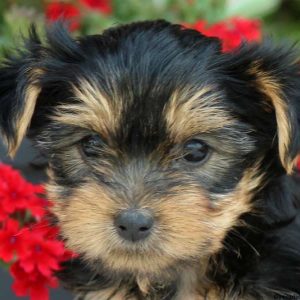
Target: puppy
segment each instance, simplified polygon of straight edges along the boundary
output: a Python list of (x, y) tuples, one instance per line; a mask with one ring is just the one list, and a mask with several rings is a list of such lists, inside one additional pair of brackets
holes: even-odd
[(231, 53), (222, 53), (219, 40), (203, 36), (198, 32), (162, 21), (147, 21), (121, 26), (106, 30), (102, 34), (74, 39), (59, 25), (49, 29), (46, 41), (42, 42), (33, 28), (23, 50), (18, 49), (17, 54), (6, 57), (0, 68), (0, 123), (3, 139), (7, 142), (9, 155), (14, 155), (26, 133), (39, 150), (48, 155), (49, 167), (48, 197), (55, 203), (52, 210), (61, 229), (63, 239), (68, 247), (79, 254), (78, 258), (66, 263), (58, 275), (66, 287), (74, 291), (78, 299), (91, 300), (130, 300), (271, 299), (300, 298), (300, 226), (298, 177), (294, 170), (300, 146), (300, 85), (299, 66), (295, 49), (274, 46), (268, 42), (243, 46)]

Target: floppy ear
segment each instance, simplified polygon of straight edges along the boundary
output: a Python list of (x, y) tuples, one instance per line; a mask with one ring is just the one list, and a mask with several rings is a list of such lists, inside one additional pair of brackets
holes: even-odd
[[(256, 109), (263, 110), (265, 114), (265, 118), (272, 118), (271, 121), (276, 123), (276, 133), (275, 131), (279, 157), (282, 165), (288, 174), (292, 174), (300, 151), (300, 63), (296, 51), (290, 47), (275, 47), (268, 41), (260, 45), (245, 45), (234, 53), (230, 54), (232, 63), (230, 72), (237, 70), (241, 78), (236, 78), (236, 81), (246, 81), (248, 88), (251, 102), (256, 105)], [(250, 118), (256, 116), (249, 112)]]
[(42, 71), (39, 65), (40, 47), (41, 43), (33, 27), (30, 33), (30, 37), (25, 42), (23, 50), (16, 51), (14, 55), (7, 55), (0, 67), (0, 124), (1, 134), (8, 147), (8, 152), (12, 157), (16, 152), (29, 127), (34, 111), (37, 99), (41, 89), (38, 82)]

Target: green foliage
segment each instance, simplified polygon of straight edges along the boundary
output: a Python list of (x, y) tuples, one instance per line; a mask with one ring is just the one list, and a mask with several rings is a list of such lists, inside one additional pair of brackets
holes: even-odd
[(225, 5), (224, 13), (224, 17), (227, 18), (238, 15), (250, 18), (259, 18), (264, 17), (270, 14), (275, 12), (279, 7), (282, 1), (278, 0), (244, 0), (242, 1), (228, 1), (228, 5), (226, 7)]
[[(114, 25), (126, 22), (149, 19), (166, 19), (172, 22), (183, 23), (192, 23), (203, 19), (210, 23), (214, 23), (235, 16), (241, 16), (251, 18), (258, 18), (262, 19), (264, 32), (269, 35), (282, 38), (300, 39), (300, 0), (188, 0), (111, 0), (112, 10), (111, 14), (101, 14), (100, 12), (80, 6), (81, 16), (81, 28), (74, 34), (91, 34), (98, 33), (105, 28)], [(0, 0), (0, 49), (8, 48), (17, 41), (14, 39), (22, 34), (26, 35), (27, 30), (29, 25), (33, 22), (42, 30), (45, 20), (44, 12), (47, 4), (51, 3), (51, 0)], [(76, 4), (79, 0), (64, 0), (64, 2)]]

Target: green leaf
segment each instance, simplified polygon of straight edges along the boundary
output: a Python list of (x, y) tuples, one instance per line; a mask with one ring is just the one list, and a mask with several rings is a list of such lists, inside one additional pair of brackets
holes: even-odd
[(241, 16), (251, 18), (256, 18), (263, 17), (272, 13), (277, 9), (278, 9), (281, 2), (281, 0), (228, 0), (224, 10), (223, 19), (228, 18), (234, 16)]
[(0, 268), (2, 268), (6, 270), (8, 270), (9, 266), (9, 265), (0, 260)]

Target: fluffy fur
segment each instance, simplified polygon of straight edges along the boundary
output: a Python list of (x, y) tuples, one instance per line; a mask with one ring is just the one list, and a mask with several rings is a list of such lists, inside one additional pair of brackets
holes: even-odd
[[(74, 39), (59, 25), (49, 29), (46, 41), (42, 42), (33, 29), (23, 49), (3, 60), (0, 72), (0, 128), (10, 154), (14, 154), (26, 133), (39, 149), (48, 156), (49, 164), (48, 196), (54, 202), (53, 213), (62, 231), (62, 238), (70, 248), (79, 253), (79, 257), (66, 263), (59, 275), (63, 284), (77, 295), (77, 299), (92, 300), (120, 299), (176, 300), (223, 299), (271, 299), (275, 297), (300, 296), (300, 226), (298, 177), (295, 173), (295, 163), (299, 149), (300, 79), (296, 51), (290, 48), (276, 47), (267, 41), (260, 44), (244, 45), (232, 53), (221, 53), (219, 40), (204, 37), (200, 33), (161, 21), (149, 21), (130, 24), (106, 30), (102, 34)], [(148, 239), (134, 243), (123, 240), (117, 232), (114, 219), (120, 212), (133, 207), (151, 212), (156, 223)], [(184, 144), (192, 139), (204, 140), (209, 148), (209, 155), (202, 164), (194, 164), (184, 160)], [(95, 134), (101, 139), (100, 143), (91, 146), (92, 158), (83, 151), (84, 140)]]

